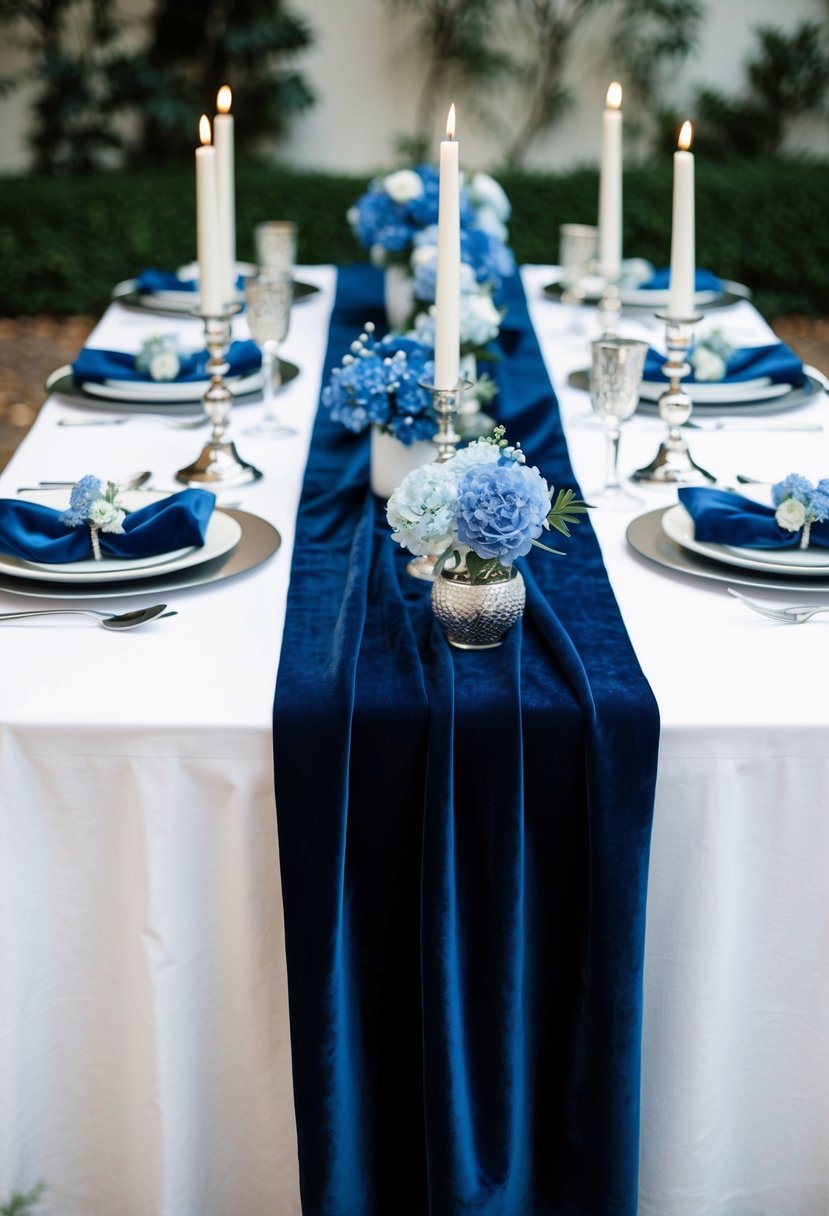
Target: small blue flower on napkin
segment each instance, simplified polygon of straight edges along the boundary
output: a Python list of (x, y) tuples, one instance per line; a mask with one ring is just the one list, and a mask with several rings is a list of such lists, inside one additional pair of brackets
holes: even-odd
[[(732, 384), (766, 377), (773, 383), (782, 383), (800, 386), (804, 381), (803, 364), (796, 354), (781, 341), (767, 345), (739, 348), (733, 351), (726, 363), (725, 375), (719, 382), (703, 381), (707, 384), (713, 383)], [(661, 369), (667, 357), (650, 348), (647, 354), (643, 376), (644, 381), (669, 383)], [(693, 373), (683, 379), (684, 384), (698, 382)]]
[[(177, 291), (194, 293), (198, 290), (199, 282), (198, 278), (182, 279), (173, 271), (168, 271), (155, 268), (146, 268), (140, 272), (136, 279), (136, 289), (143, 294), (152, 294), (163, 291)], [(244, 290), (244, 275), (238, 275), (236, 282), (236, 287), (240, 292)]]
[[(722, 291), (722, 280), (711, 272), (704, 269), (698, 268), (695, 272), (694, 290), (697, 292)], [(670, 286), (670, 267), (656, 269), (652, 276), (643, 282), (637, 284), (637, 290), (668, 290)]]
[[(135, 369), (135, 355), (131, 353), (91, 348), (84, 348), (72, 366), (74, 379), (77, 385), (87, 382), (124, 381), (151, 382), (148, 371)], [(227, 357), (230, 368), (227, 376), (243, 376), (251, 374), (261, 367), (261, 352), (253, 340), (231, 342)], [(205, 368), (209, 355), (206, 349), (187, 356), (181, 356), (179, 374), (172, 383), (194, 382), (208, 379)]]
[[(121, 532), (100, 532), (99, 543), (104, 555), (123, 559), (150, 557), (187, 547), (203, 545), (207, 527), (215, 505), (215, 495), (202, 490), (187, 489), (127, 514), (123, 520)], [(13, 499), (0, 499), (0, 552), (25, 560), (56, 564), (84, 560), (93, 556), (89, 530), (85, 527), (69, 528), (65, 523), (64, 512), (34, 503)]]
[[(732, 492), (703, 487), (687, 487), (679, 489), (679, 499), (694, 521), (694, 538), (700, 542), (769, 550), (793, 548), (799, 544), (799, 533), (781, 528), (775, 520), (775, 507), (766, 506)], [(814, 523), (811, 527), (810, 544), (829, 548), (829, 523)]]

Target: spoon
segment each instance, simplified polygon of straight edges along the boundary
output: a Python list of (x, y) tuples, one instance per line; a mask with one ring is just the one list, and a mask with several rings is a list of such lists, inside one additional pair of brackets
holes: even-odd
[(112, 630), (124, 630), (138, 627), (156, 618), (161, 619), (177, 615), (176, 611), (165, 612), (166, 604), (158, 604), (153, 606), (120, 614), (111, 614), (92, 609), (63, 609), (29, 610), (7, 613), (0, 613), (0, 622), (39, 616), (77, 614), (90, 616), (99, 621), (104, 628)]
[[(121, 490), (131, 491), (139, 488), (149, 481), (152, 475), (151, 471), (140, 471), (118, 483)], [(36, 486), (24, 486), (18, 487), (16, 492), (33, 491), (48, 488), (61, 488), (74, 486), (77, 482), (69, 481), (59, 481), (43, 480)]]

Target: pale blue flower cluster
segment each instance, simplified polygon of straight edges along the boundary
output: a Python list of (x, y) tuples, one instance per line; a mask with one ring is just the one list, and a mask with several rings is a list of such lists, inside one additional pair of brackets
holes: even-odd
[[(489, 344), (497, 338), (502, 315), (489, 293), (477, 292), (462, 294), (460, 298), (459, 323), (460, 348), (462, 354), (481, 354)], [(432, 350), (435, 342), (435, 312), (433, 307), (416, 315), (414, 323), (413, 337)]]
[(341, 367), (335, 368), (322, 394), (322, 404), (331, 411), (332, 418), (357, 434), (373, 423), (407, 445), (432, 437), (436, 428), (431, 393), (421, 385), (432, 382), (434, 373), (432, 354), (418, 340), (391, 334), (376, 342), (373, 335), (373, 325), (368, 324), (352, 345), (350, 353), (343, 358)]
[(454, 549), (461, 557), (470, 550), (483, 559), (495, 559), (502, 567), (509, 567), (517, 557), (525, 555), (546, 526), (551, 506), (551, 491), (537, 469), (526, 465), (520, 446), (508, 446), (503, 439), (503, 428), (499, 428), (494, 438), (481, 438), (458, 452), (447, 462), (424, 465), (410, 473), (389, 498), (386, 517), (393, 531), (393, 539), (415, 555), (438, 554)]
[(121, 533), (123, 521), (127, 512), (118, 500), (119, 486), (110, 480), (105, 491), (100, 480), (91, 475), (85, 475), (71, 488), (69, 508), (61, 515), (61, 521), (69, 528), (91, 525), (104, 532)]
[(776, 508), (776, 518), (779, 525), (789, 531), (798, 531), (802, 526), (829, 521), (829, 478), (821, 479), (816, 485), (800, 474), (793, 473), (772, 486), (772, 501)]
[(145, 374), (153, 381), (166, 382), (175, 380), (181, 369), (181, 361), (177, 336), (173, 334), (155, 335), (145, 340), (135, 359), (135, 369)]

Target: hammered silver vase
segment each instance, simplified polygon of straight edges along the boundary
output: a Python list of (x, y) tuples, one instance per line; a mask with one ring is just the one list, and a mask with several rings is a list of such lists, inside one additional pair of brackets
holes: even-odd
[(509, 575), (500, 580), (477, 585), (471, 583), (467, 570), (444, 571), (432, 584), (431, 601), (434, 614), (442, 626), (451, 645), (461, 649), (471, 650), (492, 648), (500, 645), (508, 629), (520, 619), (524, 611), (526, 599), (525, 585), (521, 574), (512, 566)]

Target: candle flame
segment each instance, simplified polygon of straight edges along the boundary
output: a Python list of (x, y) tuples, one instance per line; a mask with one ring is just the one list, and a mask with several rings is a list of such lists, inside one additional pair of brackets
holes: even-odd
[(202, 115), (199, 124), (199, 134), (202, 145), (210, 145), (212, 141), (211, 134), (211, 127), (209, 119), (206, 115)]
[(691, 122), (687, 120), (682, 124), (678, 139), (678, 148), (681, 150), (687, 150), (691, 148), (693, 130)]
[(232, 91), (228, 85), (222, 85), (217, 94), (216, 107), (219, 113), (226, 114), (230, 111), (232, 102)]
[(619, 82), (613, 81), (608, 88), (606, 98), (606, 108), (617, 110), (621, 108), (622, 100), (622, 87)]
[(454, 140), (456, 118), (455, 107), (454, 103), (452, 103), (449, 110), (447, 121), (446, 133), (449, 140)]

